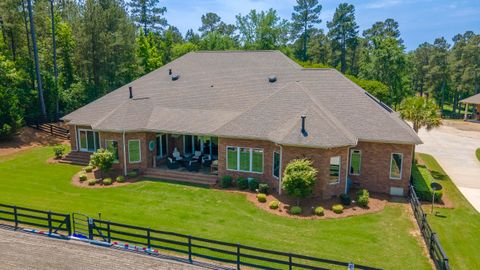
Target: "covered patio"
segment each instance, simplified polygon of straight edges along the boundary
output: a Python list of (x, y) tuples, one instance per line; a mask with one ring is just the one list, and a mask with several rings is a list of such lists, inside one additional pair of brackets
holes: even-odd
[[(464, 120), (469, 120), (480, 121), (480, 93), (478, 94), (477, 94), (462, 100), (460, 102), (465, 104), (465, 109)], [(474, 113), (469, 116), (468, 113), (468, 109), (470, 104), (472, 104), (477, 107), (474, 109)]]
[(154, 168), (166, 169), (171, 170), (189, 172), (196, 172), (204, 174), (216, 174), (218, 166), (218, 137), (187, 134), (157, 133), (156, 135), (155, 146), (155, 157)]

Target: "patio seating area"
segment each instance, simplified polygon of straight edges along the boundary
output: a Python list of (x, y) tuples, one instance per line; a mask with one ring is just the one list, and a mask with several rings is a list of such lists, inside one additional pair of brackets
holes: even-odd
[(175, 148), (172, 154), (166, 158), (164, 163), (161, 163), (156, 167), (161, 168), (166, 168), (172, 170), (184, 171), (193, 172), (200, 172), (206, 174), (217, 174), (218, 165), (217, 157), (209, 154), (204, 154), (200, 151), (195, 151), (193, 155), (189, 154), (181, 155), (177, 148)]

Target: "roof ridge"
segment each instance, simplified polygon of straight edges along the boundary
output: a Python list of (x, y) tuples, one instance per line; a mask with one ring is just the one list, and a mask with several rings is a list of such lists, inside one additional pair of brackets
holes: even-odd
[(295, 82), (307, 95), (317, 107), (320, 112), (325, 115), (332, 124), (333, 126), (337, 126), (340, 130), (343, 130), (348, 138), (353, 140), (358, 142), (358, 138), (348, 129), (342, 124), (340, 120), (339, 120), (327, 109), (315, 98), (314, 98), (310, 92), (310, 90), (305, 87), (298, 82)]

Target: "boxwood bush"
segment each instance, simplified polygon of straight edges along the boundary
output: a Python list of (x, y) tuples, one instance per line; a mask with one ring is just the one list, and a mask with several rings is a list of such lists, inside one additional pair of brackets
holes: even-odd
[(319, 216), (323, 216), (324, 214), (324, 208), (320, 206), (318, 207), (316, 207), (314, 211), (315, 215)]
[(248, 181), (246, 178), (240, 177), (239, 177), (236, 182), (237, 186), (240, 190), (243, 190), (248, 189), (249, 186)]
[(289, 211), (290, 214), (294, 215), (298, 215), (302, 213), (302, 208), (298, 206), (292, 206)]
[(83, 170), (88, 173), (92, 172), (93, 168), (93, 166), (89, 166), (91, 165), (84, 167)]
[(222, 177), (220, 181), (220, 186), (223, 188), (228, 188), (232, 186), (232, 177), (230, 175), (226, 175)]
[(117, 175), (116, 180), (118, 183), (122, 183), (125, 182), (125, 177), (123, 176), (118, 176)]
[(138, 174), (137, 171), (133, 170), (135, 171), (131, 171), (127, 173), (127, 176), (131, 178), (137, 177)]
[(111, 185), (112, 183), (112, 179), (110, 178), (104, 178), (102, 181), (103, 184), (106, 185)]
[(364, 208), (368, 206), (369, 200), (369, 193), (366, 189), (362, 189), (357, 192), (357, 203), (359, 206)]
[(339, 204), (334, 205), (332, 207), (332, 211), (337, 214), (339, 214), (343, 213), (343, 209), (344, 209), (343, 205)]
[(267, 201), (267, 197), (266, 194), (260, 193), (258, 195), (257, 193), (257, 197), (256, 195), (258, 201), (262, 203), (265, 203)]
[(90, 179), (87, 181), (88, 185), (92, 186), (96, 184), (96, 179)]
[(339, 196), (340, 198), (340, 202), (341, 200), (342, 205), (346, 205), (346, 206), (351, 204), (351, 198), (349, 194), (346, 194), (344, 193)]
[[(432, 193), (433, 191), (430, 186), (431, 182), (433, 182), (433, 178), (429, 170), (423, 165), (413, 165), (412, 168), (412, 172), (413, 184), (415, 191), (417, 195), (420, 200), (425, 201), (432, 202)], [(437, 202), (441, 200), (443, 193), (442, 189), (439, 191), (435, 191), (434, 197)]]
[(79, 176), (80, 183), (81, 182), (88, 180), (87, 179), (87, 175), (85, 173), (81, 173)]
[(280, 204), (279, 201), (273, 200), (275, 201), (271, 201), (269, 204), (269, 208), (272, 209), (278, 209)]
[(260, 183), (258, 187), (258, 191), (259, 193), (268, 194), (269, 192), (269, 188), (268, 184), (264, 183)]
[(259, 183), (257, 179), (253, 178), (248, 178), (248, 187), (250, 190), (251, 191), (256, 191), (259, 187)]

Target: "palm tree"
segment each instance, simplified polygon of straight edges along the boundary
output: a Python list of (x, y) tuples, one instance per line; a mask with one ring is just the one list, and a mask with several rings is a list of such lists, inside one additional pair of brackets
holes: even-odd
[(441, 118), (438, 112), (439, 108), (438, 107), (433, 99), (428, 99), (418, 96), (405, 98), (400, 105), (400, 114), (403, 119), (407, 120), (412, 122), (414, 131), (418, 133), (419, 129), (425, 126), (428, 130), (430, 130), (441, 125)]

